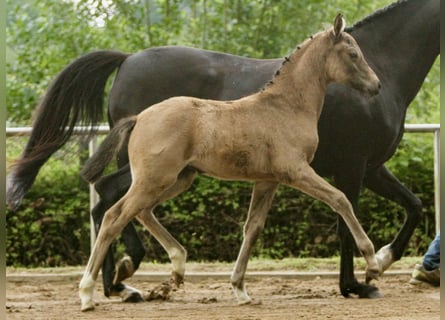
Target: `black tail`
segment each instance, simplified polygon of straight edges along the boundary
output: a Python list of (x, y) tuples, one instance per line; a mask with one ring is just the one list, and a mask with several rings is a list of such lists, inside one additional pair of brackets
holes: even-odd
[(59, 74), (52, 83), (42, 101), (37, 111), (30, 138), (20, 158), (13, 166), (7, 178), (7, 202), (10, 208), (15, 209), (19, 205), (27, 190), (31, 187), (40, 168), (54, 152), (62, 147), (72, 135), (74, 127), (79, 124), (89, 127), (89, 133), (93, 133), (92, 126), (96, 125), (103, 120), (103, 103), (105, 86), (108, 78), (114, 70), (130, 55), (115, 51), (104, 50), (90, 53), (74, 61)]
[(80, 173), (83, 178), (88, 182), (92, 183), (99, 179), (106, 167), (112, 160), (115, 156), (118, 150), (120, 150), (123, 144), (127, 141), (135, 125), (138, 117), (134, 116), (120, 120), (112, 129), (101, 144), (96, 152), (86, 162)]

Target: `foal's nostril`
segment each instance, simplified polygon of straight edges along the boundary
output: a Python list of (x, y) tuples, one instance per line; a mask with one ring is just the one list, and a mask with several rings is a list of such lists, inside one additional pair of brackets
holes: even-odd
[(379, 92), (381, 88), (381, 82), (379, 81), (377, 81), (377, 85), (374, 87), (375, 88), (371, 90), (371, 95), (377, 95)]

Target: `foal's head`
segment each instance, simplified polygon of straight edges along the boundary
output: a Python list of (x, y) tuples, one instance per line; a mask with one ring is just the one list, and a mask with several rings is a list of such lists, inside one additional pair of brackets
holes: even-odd
[(333, 28), (329, 31), (329, 35), (332, 48), (327, 52), (326, 61), (327, 75), (330, 80), (334, 82), (338, 82), (352, 87), (371, 96), (375, 95), (379, 92), (380, 86), (380, 81), (374, 72), (369, 66), (365, 60), (363, 55), (358, 45), (353, 37), (347, 33), (343, 31), (345, 27), (345, 21), (341, 14), (338, 14), (335, 20)]

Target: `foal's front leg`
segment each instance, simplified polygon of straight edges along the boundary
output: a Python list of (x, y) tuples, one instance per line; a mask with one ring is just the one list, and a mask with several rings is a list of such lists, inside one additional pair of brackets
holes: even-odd
[(343, 218), (350, 231), (353, 236), (357, 246), (363, 255), (367, 263), (366, 280), (368, 282), (372, 279), (377, 279), (382, 272), (382, 268), (376, 257), (373, 245), (361, 226), (355, 215), (351, 204), (344, 194), (315, 173), (315, 171), (307, 164), (295, 171), (295, 180), (286, 184), (303, 192), (314, 198), (322, 201), (328, 205)]
[(232, 285), (234, 292), (239, 304), (246, 304), (251, 302), (251, 299), (247, 293), (244, 282), (244, 278), (250, 253), (252, 248), (264, 227), (265, 221), (279, 183), (273, 182), (256, 182), (253, 189), (249, 210), (246, 222), (244, 226), (244, 238), (231, 278)]

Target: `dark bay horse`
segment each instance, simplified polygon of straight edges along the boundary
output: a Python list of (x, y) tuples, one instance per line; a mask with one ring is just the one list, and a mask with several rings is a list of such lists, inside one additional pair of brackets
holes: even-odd
[(263, 228), (275, 193), (280, 183), (301, 191), (327, 204), (340, 215), (347, 225), (367, 263), (367, 279), (377, 278), (381, 270), (374, 251), (374, 247), (356, 218), (350, 203), (342, 192), (332, 186), (316, 173), (310, 165), (318, 145), (317, 126), (328, 84), (335, 82), (352, 87), (368, 96), (375, 96), (380, 91), (380, 81), (366, 62), (357, 44), (351, 35), (343, 31), (345, 22), (340, 13), (335, 19), (334, 26), (313, 36), (301, 44), (285, 61), (271, 84), (259, 92), (237, 100), (222, 101), (180, 96), (168, 99), (147, 108), (136, 116), (131, 116), (119, 121), (106, 137), (95, 154), (87, 161), (81, 174), (90, 183), (96, 182), (123, 144), (128, 142), (128, 153), (133, 181), (127, 193), (106, 212), (87, 266), (79, 287), (82, 311), (94, 309), (93, 297), (94, 285), (106, 254), (113, 240), (135, 216), (161, 244), (168, 253), (173, 265), (173, 274), (178, 285), (182, 282), (185, 271), (186, 251), (158, 221), (152, 211), (157, 205), (187, 190), (198, 173), (226, 180), (254, 181), (254, 185), (248, 214), (244, 228), (244, 237), (231, 279), (233, 289), (239, 304), (251, 303), (245, 287), (244, 277), (251, 251)]
[[(339, 84), (329, 85), (319, 123), (319, 145), (311, 166), (321, 175), (333, 177), (335, 185), (346, 194), (358, 215), (358, 200), (361, 188), (366, 187), (378, 194), (401, 205), (406, 210), (407, 218), (396, 238), (378, 253), (380, 259), (384, 261), (384, 270), (400, 258), (421, 216), (421, 201), (383, 165), (394, 153), (403, 135), (403, 126), (407, 108), (419, 90), (432, 65), (439, 54), (440, 0), (410, 0), (397, 2), (370, 15), (346, 30), (355, 38), (368, 62), (382, 82), (382, 89), (375, 99), (368, 101), (355, 91)], [(136, 114), (148, 105), (152, 105), (170, 97), (182, 95), (225, 100), (236, 99), (260, 90), (273, 76), (284, 59), (257, 60), (204, 50), (181, 47), (163, 47), (149, 49), (132, 55), (109, 51), (94, 52), (78, 59), (61, 72), (49, 89), (37, 113), (32, 134), (20, 160), (8, 176), (7, 200), (11, 207), (16, 207), (34, 180), (42, 164), (70, 138), (71, 130), (65, 131), (66, 126), (72, 127), (79, 121), (92, 126), (100, 121), (103, 110), (103, 93), (106, 80), (115, 69), (120, 67), (110, 93), (108, 112), (111, 126), (123, 117)], [(125, 301), (143, 300), (138, 292), (120, 282), (134, 273), (146, 252), (131, 223), (123, 231), (122, 238), (127, 247), (127, 256), (118, 263), (116, 273), (113, 255), (109, 251), (103, 269), (105, 295), (121, 295)], [(341, 248), (340, 289), (345, 298), (353, 293), (361, 297), (380, 297), (378, 289), (369, 284), (358, 282), (354, 274), (353, 261), (353, 241), (343, 221), (339, 218), (338, 227)], [(125, 194), (131, 183), (125, 150), (117, 157), (121, 170), (98, 181), (96, 188), (102, 199), (92, 212), (98, 227), (105, 211)]]

